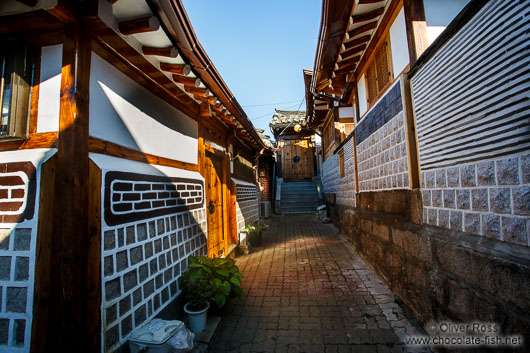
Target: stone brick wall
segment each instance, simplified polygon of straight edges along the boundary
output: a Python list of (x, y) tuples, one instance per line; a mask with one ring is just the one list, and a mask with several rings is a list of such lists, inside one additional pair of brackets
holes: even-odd
[(343, 148), (344, 154), (344, 177), (340, 178), (340, 161), (338, 152), (329, 156), (324, 162), (323, 165), (322, 184), (324, 193), (328, 194), (333, 193), (336, 195), (335, 199), (337, 204), (351, 206), (355, 206), (356, 199), (355, 186), (355, 164), (353, 143), (354, 139), (350, 137), (350, 140), (344, 144)]
[(530, 245), (530, 154), (519, 154), (495, 159), (483, 160), (476, 162), (421, 172), (423, 199), (423, 216), (426, 223), (444, 228), (471, 233), (526, 246)]
[(0, 210), (0, 352), (29, 352), (31, 337), (35, 273), (35, 259), (38, 218), (35, 210), (38, 209), (38, 198), (40, 178), (40, 164), (45, 162), (55, 151), (33, 150), (26, 150), (0, 153)]
[(232, 179), (236, 185), (236, 209), (237, 231), (239, 233), (247, 225), (259, 219), (259, 203), (257, 186), (253, 184), (236, 179)]
[(150, 171), (145, 166), (138, 168), (139, 163), (127, 161), (124, 167), (119, 170), (107, 169), (114, 164), (108, 162), (109, 156), (106, 161), (95, 161), (101, 166), (104, 189), (103, 193), (102, 256), (103, 280), (102, 292), (102, 319), (104, 352), (113, 352), (126, 342), (131, 332), (141, 324), (157, 315), (181, 293), (179, 282), (180, 276), (187, 268), (187, 260), (190, 255), (207, 255), (207, 232), (206, 211), (204, 205), (204, 183), (199, 174), (166, 167), (162, 176), (154, 167), (149, 173), (133, 173), (126, 170), (136, 170)]
[(408, 188), (409, 184), (407, 148), (406, 141), (400, 79), (385, 94), (358, 124), (355, 131), (357, 148), (359, 187), (359, 191), (370, 191)]

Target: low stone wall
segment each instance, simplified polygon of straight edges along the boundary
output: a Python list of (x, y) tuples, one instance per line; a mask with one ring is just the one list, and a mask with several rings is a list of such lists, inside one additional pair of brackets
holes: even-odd
[(388, 191), (357, 193), (357, 208), (329, 204), (332, 218), (340, 228), (343, 235), (359, 252), (367, 262), (389, 285), (394, 292), (411, 308), (418, 319), (424, 324), (430, 321), (450, 320), (467, 322), (472, 321), (494, 322), (499, 324), (506, 333), (523, 334), (526, 342), (530, 342), (530, 251), (528, 247), (462, 232), (423, 224), (423, 212), (421, 192), (417, 190), (395, 190)]

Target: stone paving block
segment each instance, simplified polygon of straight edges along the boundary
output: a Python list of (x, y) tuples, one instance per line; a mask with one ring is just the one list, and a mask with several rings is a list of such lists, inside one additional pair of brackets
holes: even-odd
[[(403, 314), (392, 293), (358, 255), (339, 238), (333, 225), (319, 223), (309, 215), (291, 216), (273, 216), (271, 225), (260, 250), (238, 258), (237, 263), (244, 276), (242, 283), (246, 294), (244, 301), (236, 300), (230, 311), (224, 314), (218, 333), (210, 347), (211, 352), (319, 352), (380, 352), (403, 351), (401, 344), (406, 334), (406, 327), (413, 327)], [(421, 256), (422, 246), (418, 245), (416, 256)], [(462, 212), (459, 211), (461, 228)], [(397, 333), (403, 329), (403, 336)]]

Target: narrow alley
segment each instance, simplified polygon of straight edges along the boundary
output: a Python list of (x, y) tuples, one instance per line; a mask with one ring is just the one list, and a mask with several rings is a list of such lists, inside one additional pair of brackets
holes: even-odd
[(255, 248), (251, 254), (238, 258), (237, 263), (244, 275), (243, 286), (247, 297), (242, 301), (235, 301), (225, 312), (214, 342), (210, 348), (211, 352), (402, 352), (412, 349), (403, 345), (404, 338), (411, 335), (418, 335), (418, 331), (405, 316), (395, 297), (353, 249), (343, 241), (334, 225), (321, 223), (311, 214), (274, 216), (261, 247)]

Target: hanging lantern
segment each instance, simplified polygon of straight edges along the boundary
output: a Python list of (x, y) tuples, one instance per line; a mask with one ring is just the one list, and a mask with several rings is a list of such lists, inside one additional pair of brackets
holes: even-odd
[(296, 124), (294, 127), (294, 131), (297, 132), (297, 133), (301, 131), (301, 127), (302, 128), (300, 124)]

